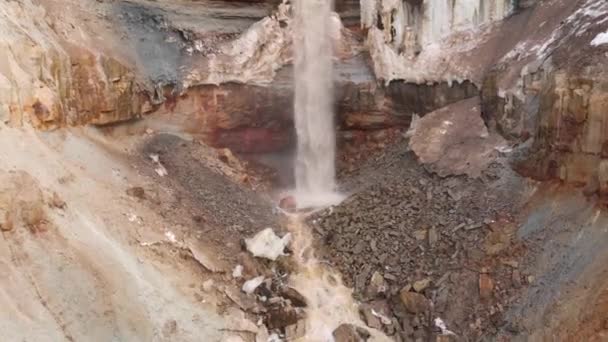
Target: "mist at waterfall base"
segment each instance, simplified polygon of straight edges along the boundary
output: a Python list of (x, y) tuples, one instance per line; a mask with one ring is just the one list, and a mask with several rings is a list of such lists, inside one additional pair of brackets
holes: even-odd
[(295, 4), (295, 13), (294, 52), (295, 56), (294, 69), (295, 95), (294, 105), (295, 125), (297, 136), (297, 152), (295, 166), (295, 177), (296, 185), (295, 196), (298, 208), (321, 207), (339, 203), (343, 198), (336, 190), (335, 170), (336, 142), (333, 107), (333, 51), (331, 35), (331, 20), (333, 0), (297, 0)]

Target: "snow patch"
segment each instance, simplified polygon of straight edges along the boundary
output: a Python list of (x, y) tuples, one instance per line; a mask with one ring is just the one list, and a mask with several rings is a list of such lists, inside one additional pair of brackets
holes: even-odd
[(608, 31), (605, 32), (601, 33), (600, 33), (591, 41), (591, 45), (594, 46), (599, 46), (604, 44), (608, 44)]

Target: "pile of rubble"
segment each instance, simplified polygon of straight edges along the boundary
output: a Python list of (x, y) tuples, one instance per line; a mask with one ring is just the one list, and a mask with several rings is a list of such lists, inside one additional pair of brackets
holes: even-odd
[(511, 215), (517, 204), (512, 202), (513, 194), (521, 189), (519, 179), (498, 163), (494, 163), (477, 178), (463, 176), (442, 178), (426, 171), (424, 167), (418, 164), (404, 142), (388, 148), (368, 161), (345, 183), (348, 188), (355, 189), (356, 193), (339, 205), (313, 215), (309, 220), (320, 241), (318, 248), (329, 263), (342, 272), (346, 283), (354, 288), (356, 296), (362, 301), (361, 312), (369, 327), (384, 331), (398, 340), (423, 339), (442, 330), (434, 318), (443, 318), (451, 330), (462, 336), (473, 337), (491, 333), (505, 322), (500, 317), (515, 292), (529, 280), (519, 270), (519, 260), (523, 247), (512, 241), (515, 228)]

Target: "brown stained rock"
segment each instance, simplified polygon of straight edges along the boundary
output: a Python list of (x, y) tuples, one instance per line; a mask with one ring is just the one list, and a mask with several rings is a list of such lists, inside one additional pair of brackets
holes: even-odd
[(373, 298), (386, 293), (388, 286), (383, 276), (380, 272), (376, 271), (372, 275), (367, 291), (368, 296), (372, 297)]
[(0, 210), (0, 230), (5, 231), (11, 231), (14, 227), (12, 214), (8, 211)]
[(65, 209), (66, 205), (66, 202), (55, 192), (54, 191), (50, 199), (49, 200), (49, 206), (60, 209)]
[(277, 329), (284, 328), (291, 325), (297, 324), (300, 318), (295, 308), (291, 307), (278, 307), (276, 308), (272, 308), (268, 313), (266, 317), (266, 322), (269, 329)]
[(519, 271), (518, 270), (514, 270), (512, 273), (512, 278), (511, 276), (513, 287), (516, 288), (520, 288), (522, 285), (521, 275)]
[(297, 208), (297, 205), (296, 200), (294, 196), (286, 196), (279, 201), (279, 207), (284, 210), (288, 212), (295, 212)]
[(424, 313), (429, 309), (429, 303), (426, 297), (418, 293), (412, 292), (407, 292), (402, 290), (400, 293), (400, 297), (401, 301), (404, 305), (407, 311), (413, 314), (417, 314)]
[(457, 338), (455, 336), (451, 335), (437, 335), (434, 340), (436, 342), (452, 342), (457, 341)]
[(495, 147), (504, 143), (503, 139), (497, 135), (489, 133), (481, 116), (479, 99), (473, 98), (450, 105), (428, 114), (417, 121), (417, 125), (410, 140), (410, 146), (419, 159), (421, 163), (425, 164), (433, 171), (442, 176), (465, 174), (476, 178), (496, 157)]
[(128, 189), (127, 188), (126, 192), (129, 196), (137, 198), (141, 200), (145, 199), (145, 190), (141, 187), (132, 187)]
[(296, 307), (305, 307), (307, 306), (307, 302), (306, 298), (295, 289), (291, 287), (286, 286), (282, 288), (281, 289), (280, 293), (282, 297), (283, 297), (290, 300), (291, 304)]
[(488, 274), (482, 273), (479, 276), (479, 291), (480, 297), (482, 300), (486, 300), (490, 298), (491, 298), (494, 288), (494, 281)]
[(365, 304), (361, 306), (360, 311), (362, 315), (364, 320), (368, 327), (378, 330), (382, 330), (382, 323), (379, 317), (378, 317), (372, 313), (373, 308), (369, 305)]
[(431, 280), (430, 278), (427, 278), (414, 282), (413, 287), (414, 291), (420, 293), (430, 286)]
[(33, 233), (45, 231), (49, 224), (47, 220), (45, 209), (45, 204), (42, 192), (37, 181), (28, 174), (24, 172), (8, 173), (4, 172), (0, 172), (0, 229), (4, 231), (9, 231), (21, 226), (26, 227)]
[(336, 342), (366, 342), (371, 335), (368, 331), (362, 328), (349, 324), (343, 324), (334, 330), (333, 335)]
[(178, 324), (176, 320), (167, 320), (163, 326), (162, 331), (164, 337), (166, 338), (170, 338), (171, 336), (176, 334), (178, 330)]
[(296, 324), (287, 326), (285, 329), (285, 337), (287, 341), (293, 341), (304, 338), (306, 335), (306, 322), (303, 320), (299, 320)]

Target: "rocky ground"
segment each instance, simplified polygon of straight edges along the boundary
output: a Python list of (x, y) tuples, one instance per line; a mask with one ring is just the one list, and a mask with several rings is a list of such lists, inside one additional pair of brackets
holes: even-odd
[(495, 162), (476, 179), (464, 176), (443, 178), (426, 171), (408, 149), (407, 141), (402, 140), (373, 155), (360, 169), (343, 177), (343, 185), (355, 192), (341, 204), (311, 216), (309, 221), (319, 239), (319, 247), (324, 257), (344, 275), (346, 283), (353, 287), (358, 298), (363, 301), (362, 312), (370, 326), (383, 328), (381, 321), (370, 313), (371, 308), (382, 312), (388, 317), (396, 317), (398, 321), (384, 326), (388, 333), (403, 340), (426, 339), (433, 330), (432, 318), (442, 317), (451, 329), (466, 340), (495, 332), (503, 323), (502, 312), (523, 285), (527, 284), (526, 275), (518, 270), (518, 265), (525, 246), (512, 238), (516, 228), (513, 221), (520, 205), (517, 201), (524, 189), (522, 180), (506, 168), (502, 159)]
[[(290, 21), (286, 8), (276, 9), (277, 1), (61, 0), (24, 0), (0, 2), (0, 108), (0, 142), (7, 147), (0, 158), (0, 267), (5, 275), (0, 283), (0, 340), (53, 340), (268, 341), (271, 332), (288, 340), (304, 339), (305, 317), (332, 324), (330, 333), (340, 342), (376, 338), (382, 330), (394, 340), (527, 340), (605, 341), (607, 332), (608, 216), (599, 201), (608, 197), (608, 153), (606, 149), (606, 42), (608, 3), (601, 0), (521, 0), (519, 9), (503, 20), (457, 33), (420, 51), (415, 36), (401, 37), (405, 10), (416, 7), (421, 20), (436, 20), (423, 14), (422, 1), (338, 1), (337, 7), (348, 30), (339, 29), (336, 96), (340, 181), (348, 199), (341, 204), (312, 214), (308, 220), (322, 265), (311, 263), (309, 244), (294, 239), (275, 261), (255, 256), (246, 241), (269, 227), (283, 237), (293, 225), (275, 209), (274, 185), (291, 186), (289, 152), (294, 142), (291, 116)], [(275, 152), (279, 161), (267, 167), (238, 153)], [(349, 289), (341, 288), (339, 306), (332, 306), (339, 273), (361, 304), (352, 301)], [(525, 181), (512, 172), (510, 162), (522, 151), (518, 170), (544, 183)], [(401, 136), (420, 114), (420, 134)], [(308, 275), (297, 291), (288, 285), (292, 275)], [(359, 30), (359, 3), (371, 5), (360, 9), (365, 29)], [(441, 321), (458, 337), (441, 330)], [(325, 316), (305, 315), (326, 310)]]

